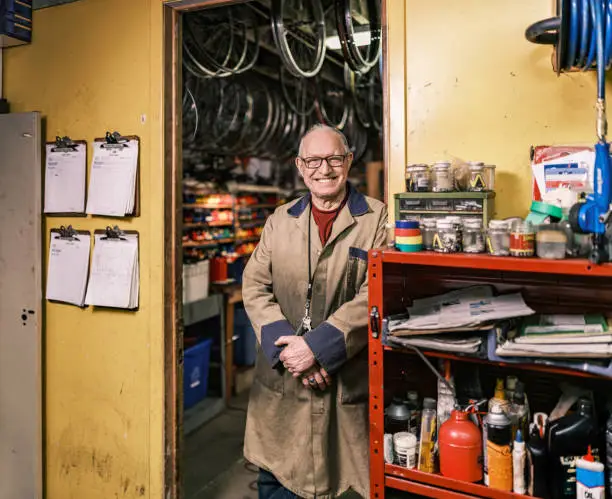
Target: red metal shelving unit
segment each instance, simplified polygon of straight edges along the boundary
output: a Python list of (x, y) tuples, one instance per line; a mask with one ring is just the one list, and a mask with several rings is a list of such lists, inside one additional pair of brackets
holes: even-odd
[[(612, 312), (612, 264), (595, 265), (585, 260), (569, 260), (557, 261), (457, 254), (447, 255), (428, 252), (406, 253), (390, 250), (371, 250), (369, 257), (369, 313), (376, 307), (377, 315), (371, 318), (369, 329), (369, 376), (370, 390), (369, 405), (370, 427), (370, 476), (371, 498), (381, 499), (385, 498), (385, 487), (401, 490), (424, 496), (444, 499), (463, 498), (506, 499), (528, 497), (489, 488), (483, 485), (458, 481), (441, 476), (402, 468), (384, 463), (383, 447), (385, 394), (385, 358), (389, 355), (406, 355), (405, 364), (418, 361), (410, 351), (384, 345), (382, 339), (382, 319), (387, 315), (404, 310), (411, 300), (474, 284), (491, 284), (502, 290), (521, 290), (528, 304), (539, 312), (585, 312), (589, 311)], [(537, 364), (515, 364), (493, 363), (484, 359), (468, 358), (442, 352), (424, 352), (428, 357), (448, 359), (454, 361), (534, 372), (535, 377), (556, 375), (612, 385), (612, 380), (591, 373)]]

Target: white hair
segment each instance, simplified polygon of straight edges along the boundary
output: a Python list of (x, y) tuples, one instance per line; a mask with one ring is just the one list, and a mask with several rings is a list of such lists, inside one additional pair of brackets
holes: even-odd
[(310, 128), (302, 137), (300, 141), (299, 146), (298, 154), (300, 157), (302, 156), (303, 144), (306, 137), (313, 132), (320, 130), (330, 131), (337, 135), (340, 139), (342, 143), (346, 153), (350, 153), (350, 148), (346, 137), (341, 131), (336, 128), (324, 124), (318, 123)]

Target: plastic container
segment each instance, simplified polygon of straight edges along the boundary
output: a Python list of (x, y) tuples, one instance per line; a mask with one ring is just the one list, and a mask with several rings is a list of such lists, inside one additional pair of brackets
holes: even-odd
[(385, 432), (393, 434), (408, 431), (410, 418), (410, 410), (404, 403), (400, 397), (393, 397), (391, 404), (385, 409)]
[(552, 490), (553, 499), (567, 499), (576, 497), (576, 460), (587, 453), (590, 445), (593, 455), (599, 457), (598, 429), (593, 414), (592, 402), (588, 399), (583, 398), (578, 401), (578, 411), (557, 419), (549, 423), (548, 432), (548, 443)]
[(548, 459), (546, 443), (542, 437), (537, 426), (533, 424), (530, 431), (530, 437), (527, 443), (527, 472), (528, 494), (535, 497), (544, 498), (549, 497), (548, 476)]
[(484, 163), (480, 162), (468, 162), (468, 191), (475, 192), (481, 192), (486, 190), (486, 183), (484, 173)]
[(484, 165), (484, 171), (485, 191), (495, 191), (495, 172), (496, 166), (491, 164), (487, 165)]
[(423, 408), (421, 422), (418, 465), (418, 470), (424, 472), (435, 473), (435, 453), (434, 449), (436, 440), (436, 400), (431, 398), (425, 398), (423, 402)]
[(414, 434), (407, 432), (402, 432), (394, 434), (393, 438), (393, 442), (395, 458), (398, 465), (405, 468), (412, 469), (416, 467), (416, 455), (417, 439)]
[(430, 178), (429, 169), (426, 164), (415, 164), (406, 166), (406, 190), (409, 192), (430, 192)]
[(463, 225), (462, 240), (463, 251), (466, 253), (481, 253), (485, 251), (485, 240), (481, 219), (469, 219), (464, 221)]
[(538, 258), (551, 259), (565, 259), (568, 249), (569, 238), (564, 225), (560, 224), (544, 224), (537, 227), (536, 236), (536, 250)]
[(605, 485), (604, 464), (600, 462), (595, 462), (589, 446), (588, 454), (577, 460), (576, 467), (577, 499), (605, 499)]
[(455, 223), (452, 220), (442, 219), (437, 221), (436, 226), (436, 234), (434, 237), (434, 251), (442, 253), (457, 253), (460, 249), (461, 241), (459, 232)]
[(482, 444), (480, 431), (476, 425), (470, 421), (467, 413), (462, 411), (454, 410), (448, 420), (441, 425), (439, 437), (440, 471), (443, 476), (467, 482), (480, 482), (483, 474), (481, 461), (482, 457)]
[(431, 169), (431, 188), (432, 192), (451, 192), (454, 188), (454, 184), (453, 175), (451, 169), (451, 162), (436, 162)]
[(496, 256), (509, 256), (510, 240), (510, 234), (507, 222), (502, 220), (490, 220), (487, 235), (487, 247), (490, 254)]
[(193, 406), (202, 400), (206, 398), (208, 386), (208, 379), (212, 339), (205, 339), (204, 341), (184, 351), (184, 372), (183, 377), (184, 399), (184, 408), (187, 409)]
[(513, 467), (513, 492), (517, 494), (525, 494), (526, 492), (525, 474), (526, 454), (525, 443), (523, 439), (523, 434), (519, 429), (516, 434), (516, 438), (514, 441), (512, 453)]
[(422, 244), (424, 250), (434, 250), (434, 240), (436, 232), (436, 219), (426, 219), (421, 221), (420, 228), (421, 226)]
[(527, 221), (518, 220), (513, 223), (510, 232), (510, 255), (516, 257), (533, 257), (535, 253), (535, 232), (532, 224)]

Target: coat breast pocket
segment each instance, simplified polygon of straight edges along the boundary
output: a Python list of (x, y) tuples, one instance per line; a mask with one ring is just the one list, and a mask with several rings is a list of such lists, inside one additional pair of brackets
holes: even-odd
[(284, 393), (284, 374), (283, 376), (284, 369), (279, 370), (272, 368), (259, 345), (257, 347), (257, 356), (255, 368), (255, 380), (265, 387), (274, 392), (281, 395)]
[(367, 264), (368, 252), (362, 249), (355, 247), (350, 247), (346, 274), (345, 277), (345, 301), (350, 301), (355, 296), (366, 279), (367, 275)]

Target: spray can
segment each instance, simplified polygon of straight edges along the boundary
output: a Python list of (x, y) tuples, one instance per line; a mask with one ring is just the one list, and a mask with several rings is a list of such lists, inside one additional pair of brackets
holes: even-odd
[[(488, 403), (489, 414), (494, 407), (506, 409), (508, 402), (505, 398), (504, 382), (502, 378), (497, 378), (494, 396)], [(483, 480), (485, 485), (489, 485), (488, 461), (487, 458), (487, 419), (485, 418), (482, 425), (483, 459), (483, 473), (484, 471)]]
[(482, 467), (481, 463), (482, 451), (481, 435), (478, 428), (469, 418), (465, 411), (453, 410), (449, 419), (441, 425), (439, 436), (440, 471), (443, 476), (469, 482), (479, 482), (482, 478)]
[(487, 436), (487, 463), (488, 483), (489, 487), (497, 489), (511, 492), (513, 487), (513, 482), (511, 440), (512, 429), (510, 420), (499, 406), (494, 406), (486, 418)]

